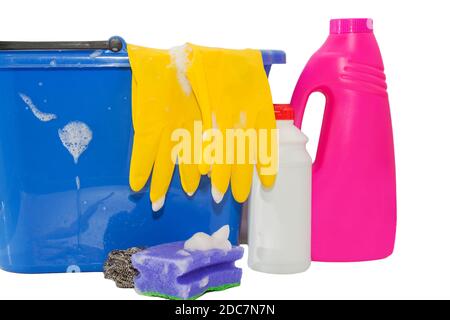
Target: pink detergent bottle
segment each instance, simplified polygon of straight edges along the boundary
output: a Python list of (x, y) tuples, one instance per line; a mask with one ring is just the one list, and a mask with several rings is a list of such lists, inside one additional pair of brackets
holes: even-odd
[(317, 154), (313, 169), (312, 200), (312, 257), (313, 261), (332, 262), (352, 262), (382, 259), (392, 254), (395, 240), (396, 222), (396, 186), (393, 135), (384, 68), (379, 48), (373, 32), (373, 24), (371, 19), (340, 19), (331, 21), (330, 34), (326, 42), (311, 58), (301, 76), (295, 89), (291, 103), (295, 111), (295, 124), (301, 128), (304, 113), (308, 98), (312, 92), (322, 92), (326, 98), (326, 104)]

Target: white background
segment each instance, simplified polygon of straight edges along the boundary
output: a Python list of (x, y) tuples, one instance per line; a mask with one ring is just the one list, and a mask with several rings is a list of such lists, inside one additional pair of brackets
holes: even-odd
[[(288, 53), (288, 65), (274, 67), (270, 78), (275, 103), (288, 102), (299, 75), (308, 59), (328, 36), (328, 19), (343, 17), (373, 17), (375, 22), (375, 32), (383, 54), (388, 80), (396, 147), (398, 187), (398, 235), (395, 253), (390, 259), (376, 262), (353, 264), (324, 264), (314, 263), (307, 273), (291, 276), (274, 276), (253, 272), (247, 268), (245, 259), (240, 264), (244, 269), (242, 287), (227, 291), (205, 295), (202, 299), (229, 299), (394, 298), (450, 298), (450, 195), (448, 186), (450, 179), (449, 129), (450, 125), (450, 88), (449, 1), (395, 1), (389, 0), (367, 1), (322, 1), (238, 0), (216, 1), (91, 1), (15, 1), (1, 2), (0, 40), (91, 40), (106, 39), (113, 35), (122, 35), (128, 42), (154, 47), (168, 48), (188, 41), (203, 45), (236, 48), (244, 47), (282, 49)], [(0, 271), (0, 298), (38, 298), (141, 299), (133, 290), (119, 290), (99, 274), (19, 275)], [(324, 99), (316, 94), (310, 101), (304, 127), (305, 132), (311, 139), (309, 149), (314, 156)]]

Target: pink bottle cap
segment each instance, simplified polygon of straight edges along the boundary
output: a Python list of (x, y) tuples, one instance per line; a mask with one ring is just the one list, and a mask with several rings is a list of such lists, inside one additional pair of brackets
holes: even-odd
[(332, 19), (330, 22), (330, 33), (333, 34), (358, 33), (373, 33), (373, 19), (364, 19)]

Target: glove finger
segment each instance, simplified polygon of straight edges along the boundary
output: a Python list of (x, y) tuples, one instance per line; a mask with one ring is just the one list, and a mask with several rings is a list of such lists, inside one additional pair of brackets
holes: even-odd
[(228, 189), (230, 181), (231, 175), (231, 165), (225, 164), (214, 164), (212, 167), (211, 176), (212, 194), (213, 198), (216, 203), (220, 203), (223, 199), (224, 196)]
[(175, 164), (172, 160), (171, 152), (175, 144), (170, 138), (171, 130), (165, 130), (162, 134), (158, 152), (156, 158), (152, 174), (151, 186), (150, 191), (150, 198), (152, 203), (153, 211), (158, 211), (164, 205), (165, 197), (171, 181), (173, 174)]
[(200, 181), (201, 175), (198, 168), (198, 165), (194, 164), (179, 164), (179, 166), (180, 178), (183, 189), (189, 196), (192, 196), (196, 191), (199, 185)]
[(198, 165), (198, 169), (201, 175), (206, 175), (211, 173), (212, 165), (212, 163), (208, 160), (206, 155), (207, 155), (209, 149), (209, 145), (212, 143), (212, 139), (206, 132), (202, 135), (202, 139), (201, 154), (200, 162)]
[(240, 203), (244, 203), (248, 199), (251, 189), (254, 165), (250, 164), (239, 164), (233, 166), (231, 178), (231, 183), (232, 193), (235, 200)]
[(136, 192), (140, 191), (144, 187), (148, 180), (150, 176), (155, 159), (158, 142), (159, 137), (154, 135), (152, 136), (135, 134), (134, 137), (132, 153), (130, 165), (129, 181), (131, 189)]
[(261, 112), (258, 117), (256, 125), (257, 129), (258, 137), (256, 160), (256, 167), (261, 182), (264, 187), (269, 188), (273, 186), (275, 182), (279, 164), (278, 153), (278, 130), (276, 130), (276, 124), (272, 107), (271, 109)]
[[(232, 170), (231, 183), (232, 193), (234, 198), (237, 202), (242, 203), (246, 201), (249, 195), (251, 189), (254, 165), (255, 161), (254, 157), (256, 148), (256, 135), (251, 134), (246, 131), (235, 131), (235, 133), (241, 132), (243, 134), (236, 134), (234, 138), (234, 160)], [(248, 132), (252, 132), (249, 129)]]
[[(220, 131), (222, 138), (222, 146), (219, 141), (216, 140), (212, 143), (216, 143), (215, 146), (216, 151), (222, 154), (214, 154), (214, 158), (209, 160), (213, 160), (211, 168), (211, 180), (212, 194), (213, 198), (216, 203), (220, 203), (228, 189), (230, 182), (232, 170), (232, 164), (227, 163), (227, 144), (225, 130)], [(219, 137), (214, 138), (219, 140)]]
[[(196, 160), (198, 160), (198, 155), (194, 154), (199, 151), (195, 144), (197, 137), (195, 137), (194, 128), (194, 120), (185, 122), (185, 130), (188, 134), (188, 137), (184, 137), (188, 140), (181, 140), (177, 142), (181, 145), (181, 147), (172, 158), (176, 158), (174, 156), (178, 159), (178, 163), (181, 183), (184, 191), (191, 197), (196, 191), (198, 187), (200, 181), (201, 175), (199, 170), (199, 166)], [(195, 109), (192, 110), (195, 112)]]

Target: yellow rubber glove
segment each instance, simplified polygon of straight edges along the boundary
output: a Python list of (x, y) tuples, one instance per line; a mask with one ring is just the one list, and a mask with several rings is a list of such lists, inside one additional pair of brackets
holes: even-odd
[[(276, 129), (276, 125), (271, 94), (260, 50), (232, 50), (202, 47), (188, 44), (191, 49), (187, 74), (201, 110), (204, 130), (212, 128), (217, 128), (224, 138), (224, 148), (222, 152), (226, 154), (225, 145), (232, 140), (226, 133), (227, 129), (254, 129), (258, 137), (260, 131), (266, 130), (267, 141), (258, 140), (256, 145), (250, 144), (250, 140), (246, 140), (245, 147), (239, 147), (235, 141), (234, 164), (227, 161), (223, 163), (213, 162), (212, 167), (202, 164), (199, 169), (203, 174), (210, 168), (212, 183), (212, 194), (215, 201), (220, 202), (228, 188), (230, 181), (233, 195), (235, 200), (242, 203), (246, 201), (250, 192), (254, 165), (251, 159), (256, 159), (257, 168), (262, 184), (266, 187), (271, 187), (274, 183), (278, 167), (278, 153), (277, 138), (272, 139), (272, 129)], [(244, 161), (240, 163), (235, 162), (240, 151)], [(262, 150), (266, 150), (266, 158), (258, 156)]]
[[(187, 57), (186, 48), (182, 47), (172, 50), (160, 50), (128, 45), (127, 49), (132, 70), (132, 117), (134, 129), (134, 136), (129, 179), (131, 189), (137, 192), (145, 186), (151, 174), (150, 198), (152, 202), (153, 211), (158, 211), (164, 204), (165, 198), (173, 173), (176, 159), (171, 154), (178, 141), (172, 141), (171, 137), (175, 129), (185, 129), (193, 136), (194, 121), (201, 121), (201, 116), (195, 96), (192, 92), (189, 84), (182, 71), (183, 64)], [(197, 164), (180, 162), (180, 154), (177, 154), (181, 181), (184, 191), (189, 195), (193, 195), (198, 187), (201, 176)]]

